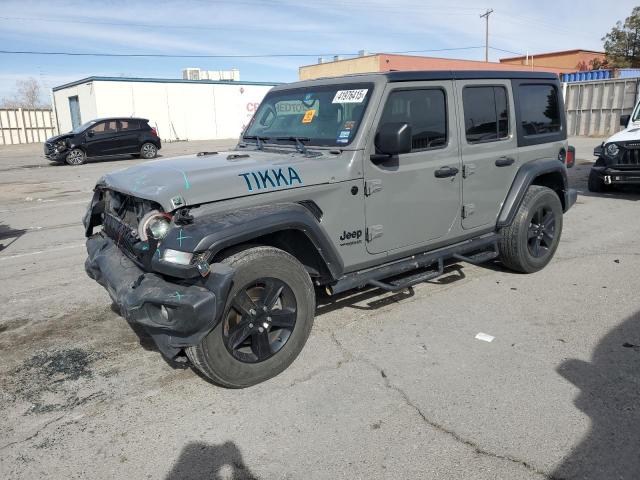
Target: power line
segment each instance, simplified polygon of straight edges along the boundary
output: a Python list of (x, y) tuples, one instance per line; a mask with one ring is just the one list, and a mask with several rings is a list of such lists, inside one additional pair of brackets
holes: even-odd
[[(104, 57), (137, 58), (143, 57), (156, 58), (206, 58), (210, 59), (221, 58), (292, 58), (313, 57), (336, 56), (357, 56), (359, 53), (316, 53), (312, 54), (304, 53), (293, 53), (285, 54), (281, 53), (269, 54), (170, 54), (132, 53), (79, 52), (37, 51), (0, 50), (0, 54), (58, 56)], [(377, 53), (397, 54), (428, 53), (477, 49), (484, 48), (481, 46), (418, 50), (411, 50), (387, 52), (379, 52)]]

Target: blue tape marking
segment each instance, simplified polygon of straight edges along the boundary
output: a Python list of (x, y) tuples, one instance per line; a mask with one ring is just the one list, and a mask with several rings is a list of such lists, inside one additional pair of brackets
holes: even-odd
[(180, 229), (179, 234), (177, 238), (180, 247), (182, 247), (182, 241), (186, 239), (193, 238), (189, 236), (184, 236), (183, 231), (184, 230)]
[(175, 298), (179, 301), (181, 300), (184, 295), (182, 295), (178, 292), (176, 291), (175, 293), (171, 295), (171, 298)]

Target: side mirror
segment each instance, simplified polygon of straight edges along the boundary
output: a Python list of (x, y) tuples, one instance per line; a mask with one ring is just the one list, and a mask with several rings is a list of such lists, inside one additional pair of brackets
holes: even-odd
[(626, 127), (628, 124), (630, 119), (630, 115), (621, 115), (620, 118), (620, 125), (624, 127)]
[(91, 130), (87, 132), (87, 136), (89, 137), (93, 137), (94, 136), (94, 132)]
[(377, 150), (382, 153), (391, 156), (410, 152), (412, 148), (412, 130), (410, 124), (401, 122), (390, 122), (382, 125), (376, 134), (375, 141), (375, 145)]

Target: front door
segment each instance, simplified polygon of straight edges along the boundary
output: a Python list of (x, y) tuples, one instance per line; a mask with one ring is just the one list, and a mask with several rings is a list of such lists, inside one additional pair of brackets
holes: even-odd
[(455, 106), (452, 80), (439, 82), (417, 83), (388, 84), (383, 97), (383, 107), (377, 112), (374, 124), (378, 127), (385, 123), (398, 122), (410, 124), (412, 133), (412, 151), (408, 153), (386, 158), (375, 155), (375, 138), (371, 138), (367, 152), (372, 156), (365, 158), (365, 203), (367, 231), (367, 248), (370, 253), (380, 253), (399, 249), (422, 246), (442, 239), (448, 235), (459, 216), (461, 192), (461, 169), (455, 117)]
[(87, 154), (91, 156), (95, 156), (112, 155), (117, 152), (118, 146), (117, 129), (116, 120), (110, 120), (97, 123), (90, 129), (89, 129), (85, 135)]
[(500, 210), (519, 167), (515, 115), (511, 82), (507, 80), (471, 80), (455, 82), (459, 101), (459, 113), (460, 123), (464, 123), (461, 134), (461, 150), (464, 173), (463, 178), (463, 189), (462, 228), (469, 229), (489, 226), (495, 223)]

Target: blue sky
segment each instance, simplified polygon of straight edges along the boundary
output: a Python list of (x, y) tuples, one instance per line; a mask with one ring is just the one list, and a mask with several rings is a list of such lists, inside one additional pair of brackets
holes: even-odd
[[(373, 53), (484, 46), (484, 21), (478, 17), (486, 8), (492, 8), (490, 45), (504, 50), (535, 53), (576, 48), (601, 50), (601, 38), (615, 23), (629, 15), (635, 3), (631, 1), (584, 0), (580, 1), (556, 0), (518, 1), (488, 0), (484, 3), (462, 0), (448, 2), (425, 0), (318, 0), (310, 2), (288, 0), (152, 1), (28, 1), (0, 0), (0, 50), (217, 55), (312, 54), (304, 58), (150, 59), (0, 55), (0, 97), (10, 97), (17, 79), (35, 77), (47, 88), (92, 75), (180, 78), (182, 68), (192, 66), (211, 70), (239, 68), (242, 80), (267, 81), (296, 81), (299, 66), (317, 62), (317, 54), (356, 53), (361, 48)], [(426, 52), (425, 55), (482, 60), (485, 54), (482, 47), (448, 52)], [(511, 55), (492, 49), (491, 60)]]

